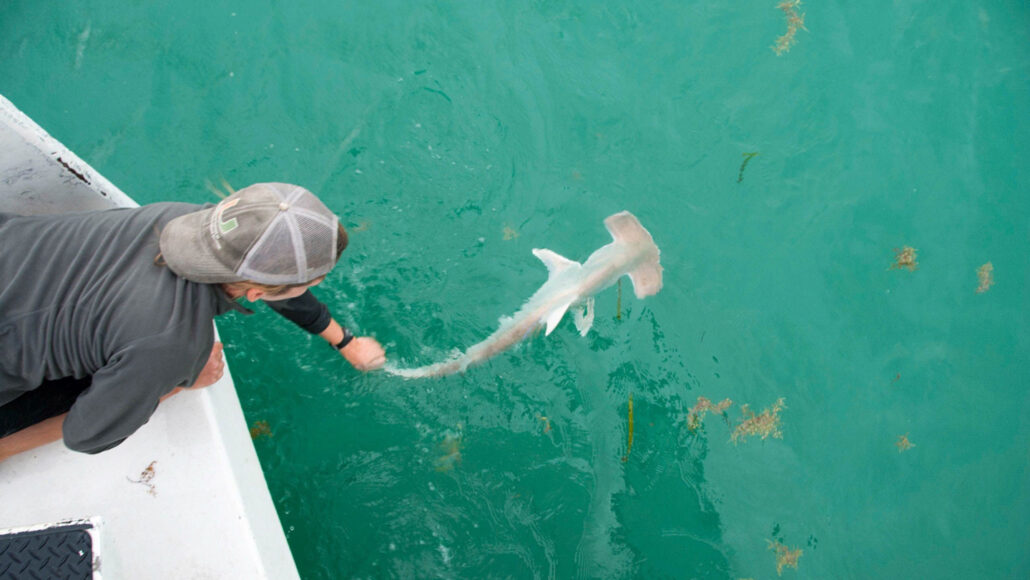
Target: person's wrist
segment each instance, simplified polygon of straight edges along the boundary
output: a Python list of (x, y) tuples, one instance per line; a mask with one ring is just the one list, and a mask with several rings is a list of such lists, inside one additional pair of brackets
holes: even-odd
[(347, 328), (343, 328), (343, 338), (337, 343), (332, 345), (337, 351), (341, 351), (353, 341), (355, 337)]

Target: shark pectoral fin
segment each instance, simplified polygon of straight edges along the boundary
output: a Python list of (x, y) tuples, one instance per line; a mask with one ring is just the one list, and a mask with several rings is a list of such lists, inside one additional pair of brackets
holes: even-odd
[(549, 272), (549, 277), (554, 275), (570, 267), (581, 265), (577, 262), (566, 258), (548, 249), (533, 249), (532, 252), (537, 257), (545, 264)]
[(656, 294), (662, 287), (662, 268), (656, 257), (633, 270), (628, 273), (633, 284), (635, 294), (639, 299)]
[(552, 311), (548, 316), (546, 320), (546, 328), (545, 335), (549, 335), (559, 323), (570, 306), (571, 303), (567, 303)]
[(592, 326), (594, 318), (594, 297), (589, 297), (582, 308), (575, 311), (575, 325), (580, 334), (585, 337)]

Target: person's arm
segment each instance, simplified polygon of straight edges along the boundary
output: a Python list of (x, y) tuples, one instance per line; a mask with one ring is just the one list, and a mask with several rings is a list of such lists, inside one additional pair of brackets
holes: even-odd
[(309, 289), (303, 295), (286, 300), (264, 301), (268, 306), (306, 331), (318, 335), (340, 352), (342, 356), (358, 370), (367, 371), (377, 369), (385, 363), (385, 352), (380, 344), (372, 337), (354, 337), (329, 314), (328, 307), (317, 299)]
[(91, 386), (78, 397), (66, 417), (62, 428), (64, 443), (69, 449), (90, 454), (100, 453), (118, 445), (148, 422), (162, 398), (179, 386), (197, 383), (203, 369), (213, 360), (220, 361), (220, 348), (214, 345), (202, 351), (205, 355), (197, 356), (199, 350), (183, 345), (171, 348), (163, 336), (151, 340), (139, 341), (116, 353), (93, 376)]
[[(0, 462), (15, 455), (63, 439), (63, 425), (68, 412), (37, 423), (0, 439)], [(224, 363), (222, 354), (223, 344), (217, 341), (212, 349), (207, 362), (194, 382), (191, 388), (202, 388), (210, 385), (218, 381), (224, 372)], [(177, 387), (168, 393), (160, 397), (161, 402), (183, 390), (183, 387)]]
[(60, 440), (62, 436), (62, 428), (67, 412), (35, 424), (0, 439), (0, 462), (17, 454)]
[(159, 398), (161, 402), (186, 389), (200, 389), (212, 385), (220, 379), (224, 372), (223, 343), (217, 341), (214, 345), (207, 361), (197, 378), (190, 387), (176, 387), (171, 391)]

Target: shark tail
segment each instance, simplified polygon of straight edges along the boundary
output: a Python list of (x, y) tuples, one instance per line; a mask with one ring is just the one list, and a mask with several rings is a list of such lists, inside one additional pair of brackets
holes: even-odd
[(643, 254), (643, 258), (640, 264), (629, 273), (637, 298), (642, 298), (656, 294), (662, 287), (662, 268), (659, 262), (659, 250), (655, 244), (651, 235), (640, 223), (635, 216), (627, 211), (623, 211), (605, 219), (605, 225), (616, 242), (641, 247)]
[(448, 361), (416, 368), (401, 368), (389, 363), (383, 367), (384, 371), (390, 374), (408, 379), (419, 378), (437, 377), (449, 375), (463, 371), (464, 368), (460, 361)]

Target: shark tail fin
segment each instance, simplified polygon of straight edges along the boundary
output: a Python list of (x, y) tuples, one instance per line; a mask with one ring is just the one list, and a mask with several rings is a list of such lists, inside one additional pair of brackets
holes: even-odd
[(629, 273), (637, 298), (643, 298), (657, 293), (662, 287), (662, 268), (659, 262), (659, 251), (650, 234), (640, 223), (635, 216), (626, 211), (607, 217), (604, 223), (616, 242), (641, 247), (644, 257), (641, 263)]

